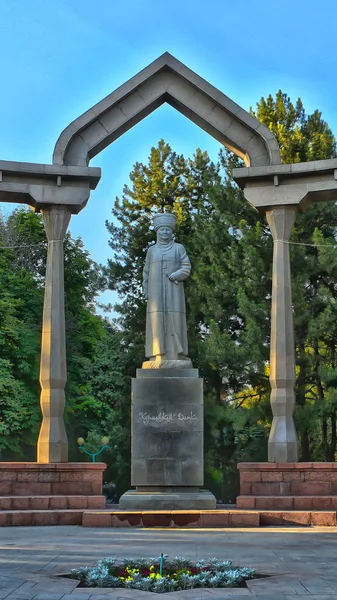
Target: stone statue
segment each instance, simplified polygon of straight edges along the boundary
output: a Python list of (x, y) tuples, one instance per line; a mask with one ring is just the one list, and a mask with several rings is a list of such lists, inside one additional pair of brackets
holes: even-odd
[(143, 368), (191, 368), (192, 364), (187, 356), (188, 352), (185, 299), (183, 282), (189, 275), (192, 268), (184, 247), (173, 240), (173, 233), (176, 222), (175, 216), (170, 213), (159, 213), (154, 216), (153, 222), (157, 237), (157, 243), (149, 248), (143, 272), (143, 289), (147, 302), (146, 329), (146, 356), (150, 359), (143, 363)]

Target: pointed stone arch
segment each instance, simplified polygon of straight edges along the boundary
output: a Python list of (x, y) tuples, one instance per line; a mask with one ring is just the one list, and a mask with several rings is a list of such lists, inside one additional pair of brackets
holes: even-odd
[(53, 163), (59, 165), (87, 166), (90, 160), (119, 137), (164, 103), (168, 103), (242, 158), (247, 166), (259, 167), (281, 164), (279, 147), (273, 134), (256, 119), (231, 100), (168, 53), (164, 54), (134, 77), (128, 81), (74, 121), (61, 133), (54, 150)]

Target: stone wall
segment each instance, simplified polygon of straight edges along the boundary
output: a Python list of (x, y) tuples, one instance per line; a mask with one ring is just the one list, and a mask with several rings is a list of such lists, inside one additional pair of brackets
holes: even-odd
[(6, 462), (0, 463), (0, 496), (32, 496), (41, 495), (45, 496), (60, 495), (78, 495), (93, 496), (102, 495), (102, 478), (106, 465), (102, 463), (58, 463), (44, 464), (40, 463)]
[(322, 510), (337, 509), (337, 463), (313, 463), (239, 463), (238, 467), (240, 474), (240, 494), (237, 499), (237, 507), (243, 509), (267, 509)]

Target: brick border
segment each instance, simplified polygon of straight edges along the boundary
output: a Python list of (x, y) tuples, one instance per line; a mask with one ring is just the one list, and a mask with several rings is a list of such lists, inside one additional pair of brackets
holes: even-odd
[(103, 473), (106, 468), (105, 463), (40, 463), (0, 462), (0, 496), (39, 496), (72, 495), (93, 496), (102, 495), (102, 483)]
[(294, 510), (337, 510), (337, 463), (311, 463), (239, 463), (238, 467), (240, 474), (240, 494), (237, 500), (237, 506), (241, 509)]

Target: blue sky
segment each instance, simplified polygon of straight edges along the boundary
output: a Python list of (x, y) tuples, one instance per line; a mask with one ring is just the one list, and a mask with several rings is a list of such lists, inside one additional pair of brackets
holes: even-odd
[[(0, 54), (1, 58), (0, 111), (0, 159), (50, 163), (54, 145), (61, 131), (74, 119), (166, 51), (172, 54), (247, 110), (262, 97), (281, 89), (294, 100), (301, 97), (308, 113), (319, 107), (332, 129), (337, 135), (336, 23), (337, 19), (337, 0), (308, 1), (232, 0), (98, 0), (0, 0)], [(120, 195), (135, 161), (146, 161), (151, 147), (162, 137), (178, 152), (188, 156), (198, 147), (206, 149), (215, 160), (220, 146), (215, 140), (170, 107), (163, 106), (123, 136), (89, 164), (102, 167), (103, 177), (85, 209), (72, 219), (70, 228), (74, 236), (81, 236), (95, 261), (104, 262), (110, 255), (105, 220), (110, 218), (111, 208), (116, 195)]]

